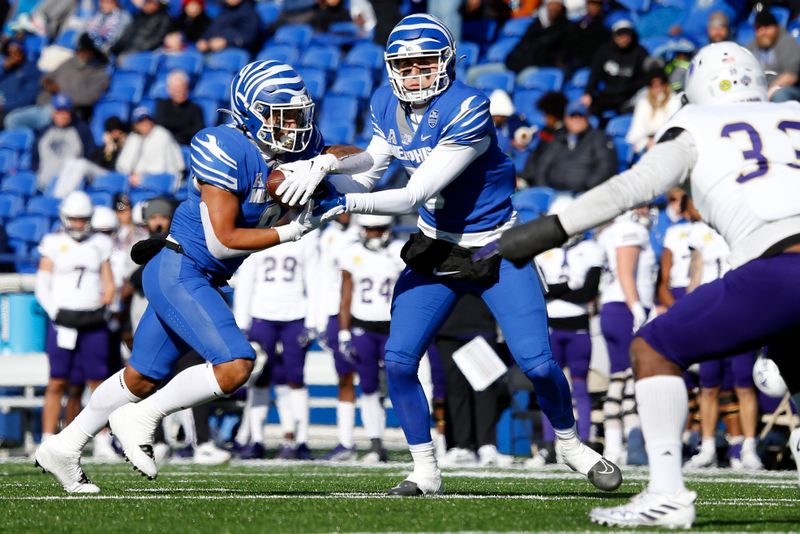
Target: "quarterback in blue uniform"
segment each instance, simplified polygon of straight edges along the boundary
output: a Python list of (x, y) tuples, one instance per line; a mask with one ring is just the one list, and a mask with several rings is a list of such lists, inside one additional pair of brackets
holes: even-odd
[[(577, 437), (568, 382), (552, 356), (549, 344), (546, 311), (541, 284), (531, 264), (518, 268), (503, 259), (490, 264), (471, 262), (471, 252), (496, 239), (504, 231), (517, 223), (510, 199), (516, 185), (512, 161), (499, 149), (486, 95), (455, 80), (456, 51), (450, 31), (435, 17), (421, 14), (407, 16), (392, 30), (384, 53), (391, 86), (378, 88), (370, 102), (374, 134), (367, 151), (375, 162), (368, 172), (353, 176), (349, 183), (333, 182), (342, 194), (331, 194), (319, 204), (325, 209), (343, 205), (350, 213), (403, 214), (418, 208), (420, 233), (413, 235), (402, 253), (407, 265), (394, 291), (390, 336), (386, 348), (386, 368), (392, 402), (407, 438), (414, 461), (413, 473), (388, 493), (406, 496), (442, 493), (441, 476), (434, 456), (428, 405), (417, 375), (420, 357), (462, 293), (478, 293), (492, 310), (520, 367), (533, 382), (540, 404), (555, 429), (567, 465), (588, 477), (599, 489), (615, 490), (622, 481), (619, 469), (582, 444)], [(411, 176), (405, 188), (369, 193), (393, 158), (400, 161)], [(305, 182), (305, 195), (316, 187), (315, 181)]]
[[(246, 65), (231, 82), (231, 124), (206, 128), (197, 133), (191, 141), (192, 186), (188, 199), (177, 208), (167, 241), (147, 242), (151, 252), (144, 251), (143, 285), (149, 304), (135, 334), (132, 356), (127, 367), (99, 385), (86, 407), (67, 428), (41, 445), (35, 455), (37, 464), (54, 475), (68, 492), (95, 493), (100, 489), (89, 481), (80, 466), (80, 453), (88, 439), (109, 422), (130, 463), (150, 479), (158, 475), (152, 452), (153, 431), (164, 416), (232, 393), (244, 384), (253, 369), (254, 351), (238, 327), (222, 293), (227, 281), (249, 253), (300, 238), (343, 209), (335, 208), (317, 217), (312, 214), (313, 200), (287, 224), (276, 226), (286, 211), (271, 199), (265, 185), (271, 168), (279, 165), (287, 176), (312, 168), (340, 172), (356, 172), (368, 169), (372, 158), (352, 147), (334, 146), (323, 151), (323, 140), (313, 124), (313, 104), (300, 77), (290, 66), (276, 61), (259, 61)], [(209, 362), (183, 370), (154, 394), (157, 385), (169, 375), (176, 359), (192, 348)]]

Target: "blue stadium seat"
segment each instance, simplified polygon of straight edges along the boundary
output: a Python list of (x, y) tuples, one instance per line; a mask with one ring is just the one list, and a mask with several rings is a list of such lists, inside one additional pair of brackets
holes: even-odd
[(495, 40), (497, 31), (497, 21), (489, 19), (464, 19), (462, 22), (462, 39), (468, 41), (477, 43), (482, 47)]
[(240, 48), (231, 47), (208, 55), (205, 58), (204, 70), (216, 70), (231, 73), (231, 76), (236, 73), (250, 61), (250, 55), (248, 51)]
[(526, 73), (517, 80), (518, 86), (527, 89), (540, 89), (544, 91), (560, 91), (562, 87), (564, 79), (564, 73), (560, 69), (553, 67), (543, 67)]
[(78, 31), (74, 29), (68, 29), (64, 31), (55, 39), (54, 44), (67, 48), (74, 49), (76, 48), (77, 42), (80, 35)]
[[(777, 20), (779, 25), (780, 26), (786, 28), (789, 22), (790, 16), (790, 9), (786, 7), (778, 6), (771, 6), (770, 10)], [(754, 8), (750, 13), (746, 22), (748, 24), (753, 28), (757, 12)]]
[(311, 44), (332, 45), (338, 47), (348, 47), (363, 37), (362, 37), (360, 28), (354, 23), (350, 21), (342, 21), (340, 22), (332, 23), (329, 27), (327, 32), (316, 33), (312, 35)]
[(327, 120), (331, 120), (336, 119), (345, 122), (355, 122), (358, 112), (359, 105), (358, 100), (350, 96), (336, 95), (328, 95), (323, 102), (322, 117)]
[(553, 189), (546, 187), (534, 187), (519, 191), (512, 196), (512, 204), (519, 214), (524, 223), (535, 218), (542, 214), (546, 214), (552, 201), (556, 194)]
[(475, 43), (463, 41), (457, 44), (456, 49), (458, 60), (458, 65), (468, 68), (478, 63), (480, 52), (480, 47)]
[(203, 98), (214, 99), (218, 101), (227, 101), (230, 97), (230, 86), (232, 79), (232, 74), (227, 72), (211, 71), (203, 74), (196, 84), (192, 93), (192, 98)]
[(341, 54), (338, 48), (332, 46), (314, 45), (307, 49), (302, 55), (299, 62), (299, 66), (321, 69), (329, 73), (333, 72), (338, 68)]
[(372, 73), (368, 70), (357, 67), (349, 67), (338, 72), (337, 77), (333, 85), (329, 90), (330, 94), (351, 96), (359, 99), (365, 101), (369, 99), (372, 93), (373, 83)]
[(508, 70), (504, 72), (490, 72), (481, 74), (475, 81), (475, 87), (483, 91), (488, 95), (495, 89), (502, 89), (510, 94), (514, 91), (515, 78), (514, 74)]
[(0, 192), (15, 194), (26, 198), (31, 197), (36, 193), (37, 181), (36, 173), (31, 172), (22, 172), (11, 175), (5, 177), (0, 185)]
[(128, 187), (128, 177), (122, 173), (111, 172), (110, 173), (98, 176), (93, 179), (89, 188), (89, 191), (94, 192), (106, 192), (111, 194), (115, 194), (127, 191)]
[(746, 46), (755, 39), (755, 31), (754, 26), (744, 21), (738, 28), (735, 33), (735, 38), (737, 43), (743, 46)]
[(498, 62), (503, 63), (506, 57), (518, 43), (519, 38), (515, 37), (500, 39), (489, 47), (486, 53), (486, 62)]
[(154, 191), (160, 194), (167, 195), (171, 195), (173, 191), (173, 185), (175, 181), (174, 175), (167, 173), (161, 173), (157, 174), (146, 174), (142, 175), (140, 184), (135, 188), (140, 190), (144, 189)]
[(591, 68), (583, 68), (574, 72), (574, 73), (570, 79), (568, 85), (582, 89), (586, 87), (588, 81), (591, 74)]
[(629, 11), (633, 12), (644, 13), (650, 10), (651, 4), (651, 0), (617, 0), (619, 4), (626, 8)]
[(371, 69), (375, 73), (384, 70), (384, 48), (372, 42), (363, 42), (355, 45), (347, 54), (344, 59), (343, 64), (347, 66), (357, 66)]
[(326, 73), (322, 70), (314, 68), (309, 68), (299, 67), (297, 70), (303, 80), (310, 95), (314, 101), (321, 101), (325, 94), (327, 86), (326, 78), (327, 79)]
[(104, 96), (104, 100), (113, 100), (125, 102), (138, 103), (144, 95), (145, 83), (145, 76), (139, 73), (122, 71), (114, 74), (111, 80), (110, 86), (107, 92)]
[(137, 189), (131, 191), (130, 196), (131, 203), (135, 205), (141, 202), (155, 198), (161, 195), (157, 191), (146, 189)]
[(11, 149), (19, 154), (28, 153), (32, 150), (35, 136), (33, 131), (28, 128), (19, 128), (0, 131), (0, 148), (6, 148)]
[(144, 52), (136, 52), (125, 56), (117, 70), (117, 72), (123, 71), (128, 72), (135, 72), (148, 77), (155, 75), (160, 62), (161, 56), (153, 52), (146, 51)]
[(297, 63), (300, 53), (297, 47), (292, 44), (269, 44), (260, 51), (257, 56), (257, 60), (275, 60), (292, 65)]
[(201, 71), (203, 67), (203, 55), (195, 51), (185, 51), (177, 53), (163, 55), (162, 59), (157, 72), (160, 73), (167, 73), (173, 70), (181, 70), (185, 72), (192, 78), (196, 77)]
[(111, 193), (104, 191), (92, 191), (88, 193), (93, 206), (104, 206), (113, 209), (113, 196)]
[(327, 144), (353, 144), (355, 140), (356, 129), (354, 124), (335, 120), (324, 120), (319, 125), (326, 143)]
[(169, 98), (167, 90), (166, 78), (157, 78), (152, 84), (148, 92), (148, 97), (153, 100)]
[(37, 216), (21, 216), (10, 222), (6, 227), (6, 231), (10, 244), (14, 245), (10, 241), (16, 241), (35, 246), (49, 230), (51, 223), (47, 217)]
[(261, 20), (263, 27), (268, 27), (274, 24), (280, 16), (281, 8), (279, 4), (270, 2), (257, 2), (255, 5), (258, 15)]
[(615, 117), (608, 122), (606, 128), (606, 133), (613, 138), (624, 138), (629, 130), (632, 119), (632, 114), (626, 114), (624, 115), (620, 115)]
[(629, 168), (633, 160), (635, 152), (633, 145), (630, 144), (624, 141), (624, 138), (620, 137), (614, 137), (614, 143), (617, 154), (618, 162), (617, 172), (621, 172)]
[(509, 19), (503, 26), (500, 32), (499, 39), (514, 37), (518, 38), (523, 36), (527, 30), (529, 26), (533, 21), (533, 17), (527, 16), (525, 17), (521, 17)]
[(667, 36), (661, 35), (654, 35), (652, 36), (644, 37), (640, 40), (640, 44), (647, 50), (649, 54), (653, 54), (657, 49), (664, 45), (671, 39)]
[(218, 99), (200, 98), (193, 98), (193, 101), (202, 109), (206, 127), (214, 126), (219, 123), (219, 114), (218, 109), (223, 107)]
[(21, 212), (24, 206), (24, 197), (11, 193), (0, 193), (0, 221), (4, 224), (17, 216), (17, 214)]
[(51, 219), (59, 218), (59, 209), (62, 199), (43, 196), (40, 195), (30, 198), (26, 207), (26, 213), (29, 215), (37, 215), (47, 217)]
[(526, 117), (529, 121), (534, 117), (542, 114), (536, 107), (536, 105), (544, 93), (545, 92), (539, 89), (517, 89), (513, 94), (512, 99), (516, 112)]
[(38, 60), (42, 50), (46, 43), (46, 39), (45, 37), (33, 34), (27, 34), (24, 39), (26, 55), (28, 59), (34, 61)]
[(6, 175), (17, 170), (19, 157), (16, 151), (8, 148), (0, 148), (0, 176)]
[(305, 24), (287, 24), (278, 28), (272, 41), (277, 44), (290, 44), (302, 49), (309, 45), (313, 34), (312, 26)]
[(128, 121), (130, 110), (128, 103), (116, 101), (103, 101), (98, 102), (95, 106), (90, 125), (93, 136), (98, 146), (102, 146), (102, 138), (104, 123), (108, 118), (115, 116), (119, 118), (123, 121)]

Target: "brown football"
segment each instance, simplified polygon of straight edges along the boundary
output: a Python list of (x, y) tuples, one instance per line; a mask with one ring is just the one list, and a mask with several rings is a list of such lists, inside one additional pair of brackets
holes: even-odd
[(269, 175), (266, 183), (266, 187), (270, 196), (277, 202), (281, 203), (281, 199), (279, 197), (276, 192), (279, 186), (285, 179), (285, 175), (280, 169), (274, 169)]

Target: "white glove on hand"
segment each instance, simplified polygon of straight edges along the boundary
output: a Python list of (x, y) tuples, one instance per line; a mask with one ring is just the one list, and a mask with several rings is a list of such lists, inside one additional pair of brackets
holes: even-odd
[(336, 206), (325, 212), (317, 215), (313, 213), (315, 205), (314, 201), (310, 201), (297, 216), (286, 225), (275, 227), (279, 235), (281, 243), (288, 241), (297, 241), (304, 235), (312, 231), (341, 213), (345, 210), (344, 206)]
[(301, 160), (283, 164), (277, 167), (285, 174), (285, 179), (279, 186), (276, 192), (283, 202), (290, 206), (303, 205), (307, 203), (318, 186), (328, 173), (332, 171), (334, 166), (338, 160), (333, 154), (322, 154), (308, 160)]
[(632, 329), (634, 334), (646, 323), (648, 319), (648, 315), (645, 309), (641, 303), (637, 301), (631, 306), (630, 310), (633, 316), (633, 327)]

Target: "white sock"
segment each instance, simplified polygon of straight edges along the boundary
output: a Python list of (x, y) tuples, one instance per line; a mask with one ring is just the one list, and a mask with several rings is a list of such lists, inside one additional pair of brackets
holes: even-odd
[(618, 419), (604, 420), (604, 456), (618, 456), (622, 453), (623, 447), (623, 430), (621, 420)]
[(247, 445), (250, 441), (250, 422), (251, 400), (251, 396), (248, 389), (248, 393), (237, 433), (234, 439), (235, 443), (241, 446)]
[(309, 423), (309, 398), (308, 389), (304, 387), (297, 389), (290, 389), (289, 396), (296, 425), (296, 442), (299, 444), (307, 443), (308, 439)]
[(42, 432), (40, 442), (42, 443), (51, 437), (52, 437), (53, 434), (48, 432)]
[(337, 425), (339, 440), (340, 444), (347, 448), (352, 448), (354, 445), (355, 408), (355, 403), (347, 401), (338, 401), (337, 406)]
[(270, 398), (269, 387), (251, 387), (248, 391), (248, 400), (252, 400), (249, 417), (250, 431), (251, 438), (253, 443), (263, 445), (264, 441), (264, 433), (263, 428), (268, 414)]
[(118, 408), (126, 404), (140, 402), (140, 398), (130, 392), (123, 378), (124, 369), (112, 375), (99, 386), (93, 392), (87, 405), (76, 417), (68, 427), (75, 425), (79, 427), (83, 433), (91, 437), (106, 426), (110, 414)]
[(707, 452), (716, 452), (716, 441), (714, 437), (708, 438), (703, 438), (701, 442), (701, 450)]
[(275, 385), (276, 405), (279, 416), (281, 428), (284, 435), (289, 434), (295, 434), (295, 420), (293, 413), (292, 406), (289, 399), (290, 389), (288, 385)]
[(414, 462), (414, 469), (409, 479), (413, 481), (415, 476), (419, 476), (423, 478), (427, 478), (433, 475), (437, 475), (439, 471), (435, 456), (435, 449), (432, 441), (426, 443), (414, 445), (410, 445), (409, 449)]
[(649, 463), (649, 490), (658, 493), (675, 494), (685, 489), (682, 474), (682, 450), (681, 437), (688, 415), (688, 400), (687, 391), (682, 377), (660, 375), (639, 380), (636, 384), (636, 396)]
[(380, 400), (380, 393), (376, 392), (371, 394), (363, 394), (361, 397), (361, 413), (363, 425), (368, 438), (372, 439), (377, 438), (379, 439), (383, 437), (386, 419), (385, 412)]
[(224, 396), (215, 376), (212, 364), (205, 363), (190, 367), (179, 373), (162, 388), (152, 395), (139, 403), (142, 410), (155, 417), (160, 418), (177, 411), (190, 408)]
[(742, 445), (742, 451), (755, 452), (757, 443), (756, 438), (752, 437), (753, 438), (744, 438)]

